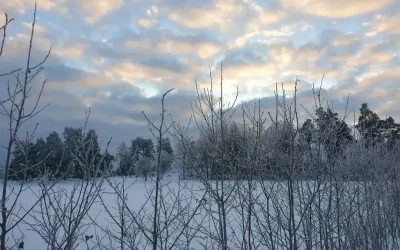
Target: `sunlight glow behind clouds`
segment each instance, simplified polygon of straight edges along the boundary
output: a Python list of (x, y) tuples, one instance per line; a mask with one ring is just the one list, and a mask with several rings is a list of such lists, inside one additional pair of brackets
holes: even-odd
[[(392, 0), (355, 0), (350, 4), (344, 0), (272, 0), (267, 3), (260, 0), (210, 0), (202, 1), (156, 0), (91, 0), (87, 1), (69, 0), (38, 0), (38, 17), (34, 45), (34, 60), (40, 60), (45, 54), (49, 47), (53, 45), (53, 52), (41, 76), (49, 78), (50, 84), (44, 100), (54, 100), (54, 107), (40, 115), (42, 119), (68, 119), (58, 114), (66, 114), (72, 117), (83, 117), (83, 111), (89, 103), (96, 112), (94, 124), (143, 124), (139, 117), (141, 108), (158, 119), (159, 96), (171, 87), (177, 90), (169, 104), (177, 120), (186, 119), (190, 111), (190, 102), (194, 100), (196, 78), (201, 88), (209, 86), (209, 65), (213, 70), (214, 83), (219, 83), (219, 62), (223, 59), (226, 100), (232, 101), (237, 87), (239, 88), (239, 102), (259, 98), (267, 99), (273, 95), (276, 82), (285, 82), (290, 95), (297, 75), (300, 79), (299, 91), (308, 94), (313, 82), (318, 84), (324, 74), (325, 80), (323, 86), (333, 101), (344, 100), (350, 92), (356, 111), (361, 102), (368, 102), (371, 108), (385, 112), (390, 111), (393, 117), (400, 119), (400, 110), (394, 108), (400, 96), (399, 84), (400, 18), (400, 2)], [(23, 65), (27, 48), (34, 0), (15, 0), (11, 1), (0, 1), (0, 12), (6, 12), (15, 19), (11, 26), (4, 53), (0, 61), (0, 72), (14, 66)], [(309, 105), (311, 96), (303, 96), (302, 101)]]
[(383, 0), (379, 1), (371, 0), (352, 0), (350, 5), (350, 2), (346, 0), (334, 0), (336, 1), (328, 0), (281, 0), (283, 6), (289, 8), (293, 8), (304, 12), (310, 15), (331, 18), (347, 18), (369, 13), (383, 9), (389, 6), (394, 3), (394, 0)]

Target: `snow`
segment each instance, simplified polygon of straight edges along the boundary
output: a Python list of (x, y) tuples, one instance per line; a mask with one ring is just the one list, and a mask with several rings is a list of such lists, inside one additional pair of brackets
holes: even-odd
[[(147, 182), (142, 178), (132, 178), (111, 177), (101, 185), (100, 180), (92, 181), (101, 188), (101, 196), (96, 198), (87, 215), (81, 223), (82, 227), (77, 231), (78, 240), (76, 250), (99, 249), (120, 249), (115, 239), (108, 237), (113, 234), (120, 238), (117, 223), (121, 222), (118, 212), (122, 196), (118, 196), (113, 188), (122, 188), (124, 183), (126, 190), (126, 203), (130, 210), (123, 213), (127, 224), (125, 242), (129, 245), (130, 240), (134, 239), (138, 249), (151, 249), (149, 242), (136, 224), (131, 221), (134, 216), (139, 222), (139, 226), (145, 229), (147, 235), (151, 237), (154, 208), (154, 198), (154, 181), (150, 177)], [(209, 193), (202, 199), (205, 193), (205, 186), (201, 182), (193, 180), (182, 181), (175, 174), (164, 176), (161, 182), (163, 199), (161, 203), (160, 228), (162, 232), (162, 238), (168, 238), (167, 242), (163, 242), (167, 250), (171, 245), (173, 249), (216, 249), (210, 246), (211, 242), (210, 233), (217, 235), (218, 231), (218, 208)], [(285, 182), (274, 182), (264, 181), (262, 187), (258, 185), (252, 190), (252, 196), (257, 198), (261, 205), (254, 206), (254, 211), (262, 224), (268, 225), (268, 219), (275, 232), (276, 241), (280, 241), (287, 236), (282, 231), (282, 226), (287, 228), (287, 221), (275, 221), (277, 210), (283, 218), (287, 216), (288, 195)], [(13, 234), (9, 234), (8, 247), (18, 244), (18, 238), (22, 236), (25, 243), (25, 250), (48, 249), (42, 235), (46, 232), (40, 228), (51, 225), (54, 221), (54, 209), (49, 219), (41, 216), (50, 205), (46, 202), (47, 206), (42, 207), (38, 204), (19, 226), (13, 230)], [(242, 228), (246, 218), (241, 215), (241, 204), (249, 193), (240, 192), (240, 188), (246, 188), (246, 182), (242, 182), (238, 192), (238, 185), (232, 195), (232, 199), (228, 199), (227, 234), (229, 238), (229, 249), (240, 249), (242, 237)], [(40, 185), (36, 182), (32, 182), (24, 188), (14, 210), (18, 212), (17, 216), (12, 216), (12, 220), (16, 220), (37, 201), (40, 194)], [(299, 221), (301, 213), (318, 189), (323, 190), (316, 182), (305, 181), (296, 192), (302, 192), (301, 197), (295, 197), (295, 220)], [(86, 184), (75, 180), (59, 181), (59, 183), (51, 190), (59, 192), (52, 201), (61, 207), (66, 203), (76, 187), (77, 183)], [(351, 207), (354, 202), (354, 192), (344, 192), (341, 198), (343, 207)], [(19, 182), (9, 182), (9, 192), (13, 193), (7, 203), (10, 207), (20, 186)], [(260, 234), (265, 233), (265, 229), (253, 222), (255, 241), (262, 241)], [(74, 205), (78, 206), (89, 199), (79, 197), (79, 192), (74, 193)], [(356, 183), (347, 182), (340, 185), (343, 189), (356, 191)], [(187, 248), (184, 243), (186, 235), (196, 234)], [(350, 222), (363, 225), (363, 220), (356, 215)], [(237, 183), (225, 181), (225, 191)], [(57, 237), (59, 241), (64, 237), (61, 229)], [(299, 237), (299, 243), (304, 247), (304, 237)], [(180, 236), (177, 244), (173, 246), (176, 236)], [(41, 226), (35, 231), (32, 223)], [(85, 236), (95, 236), (86, 242)], [(210, 182), (211, 187), (215, 190), (215, 182)], [(267, 245), (261, 245), (259, 249), (267, 249)], [(271, 194), (268, 203), (265, 194)], [(107, 211), (113, 214), (115, 220), (108, 215)], [(172, 223), (165, 226), (166, 219)], [(98, 245), (99, 241), (103, 244), (103, 248)], [(182, 232), (186, 225), (188, 229)], [(263, 195), (262, 188), (266, 191)], [(348, 213), (353, 213), (351, 208)], [(194, 218), (190, 220), (194, 212)], [(202, 230), (198, 229), (201, 224)]]
[[(145, 216), (144, 219), (148, 223), (145, 227), (151, 229), (151, 219), (147, 217), (152, 215), (153, 211), (153, 199), (148, 199), (149, 195), (154, 187), (154, 182), (149, 178), (148, 182), (141, 178), (130, 177), (123, 180), (122, 177), (111, 177), (108, 182), (104, 181), (100, 191), (102, 199), (106, 205), (108, 210), (117, 216), (118, 211), (118, 196), (110, 185), (125, 183), (127, 189), (127, 199), (126, 203), (132, 212)], [(89, 248), (99, 249), (96, 245), (98, 239), (102, 239), (102, 241), (105, 245), (111, 241), (103, 236), (106, 234), (99, 228), (106, 228), (111, 231), (115, 230), (118, 234), (118, 228), (106, 211), (100, 199), (98, 197), (91, 207), (87, 217), (82, 224), (91, 224), (83, 227), (79, 234), (79, 241), (77, 250), (86, 250), (87, 246), (85, 240), (85, 236), (95, 235), (88, 242)], [(200, 182), (192, 181), (180, 182), (177, 176), (165, 176), (162, 181), (164, 195), (170, 198), (165, 200), (172, 201), (175, 195), (179, 194), (180, 200), (189, 199), (194, 208), (197, 203), (192, 197), (192, 191), (200, 190), (202, 186)], [(46, 249), (47, 245), (37, 232), (34, 231), (28, 224), (35, 223), (34, 217), (28, 215), (14, 232), (14, 235), (8, 239), (8, 246), (10, 247), (18, 243), (18, 238), (22, 236), (25, 243), (25, 249)], [(41, 192), (40, 186), (35, 181), (24, 185), (23, 190), (17, 202), (15, 211), (19, 211), (17, 216), (12, 216), (12, 221), (16, 220), (25, 213), (25, 211), (31, 207), (36, 203)], [(60, 192), (64, 192), (70, 196), (78, 180), (64, 180), (59, 182), (52, 190)], [(21, 186), (19, 182), (9, 181), (9, 190), (12, 194), (6, 205), (11, 206), (15, 199), (15, 195)], [(38, 203), (30, 214), (35, 216), (40, 220), (38, 213), (41, 209)], [(146, 249), (150, 247), (142, 237), (139, 249)], [(60, 199), (59, 203), (66, 202), (66, 195)], [(168, 213), (173, 213), (178, 208), (176, 206)], [(180, 206), (185, 206), (184, 201)], [(75, 192), (75, 200), (78, 196)], [(79, 199), (80, 203), (83, 200)]]

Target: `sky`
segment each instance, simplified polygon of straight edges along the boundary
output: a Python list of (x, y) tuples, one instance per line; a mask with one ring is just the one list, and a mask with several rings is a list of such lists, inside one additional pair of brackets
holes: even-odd
[[(38, 0), (36, 26), (32, 57), (33, 62), (41, 61), (52, 45), (51, 54), (34, 83), (33, 89), (37, 91), (41, 81), (48, 80), (40, 105), (52, 104), (25, 125), (24, 130), (32, 130), (32, 124), (40, 123), (35, 135), (45, 137), (53, 130), (61, 134), (65, 126), (79, 127), (83, 126), (86, 108), (91, 107), (90, 127), (96, 129), (101, 140), (106, 141), (112, 136), (111, 152), (123, 141), (128, 142), (138, 136), (151, 137), (146, 121), (140, 111), (144, 111), (156, 124), (160, 119), (160, 97), (168, 89), (175, 88), (165, 99), (168, 118), (185, 124), (192, 113), (191, 104), (196, 98), (195, 78), (201, 89), (210, 85), (209, 66), (215, 84), (220, 82), (220, 63), (223, 62), (224, 95), (227, 101), (233, 101), (237, 87), (239, 94), (237, 105), (243, 102), (254, 103), (259, 97), (264, 111), (275, 111), (274, 92), (276, 83), (283, 83), (288, 94), (292, 94), (296, 77), (300, 79), (298, 86), (298, 100), (305, 108), (301, 113), (301, 118), (306, 118), (306, 109), (312, 110), (312, 83), (319, 85), (323, 76), (322, 93), (340, 115), (344, 114), (345, 109), (356, 110), (356, 117), (362, 102), (367, 102), (370, 108), (383, 118), (390, 115), (400, 122), (400, 59), (400, 0), (267, 0), (201, 0)], [(0, 60), (0, 74), (25, 65), (33, 13), (34, 1), (30, 0), (0, 1), (0, 13), (6, 13), (15, 20), (9, 26), (4, 52)], [(7, 81), (12, 81), (13, 77), (0, 77), (0, 97), (4, 97)], [(4, 142), (6, 121), (1, 117), (0, 142)], [(0, 23), (4, 23), (4, 15), (0, 15)]]

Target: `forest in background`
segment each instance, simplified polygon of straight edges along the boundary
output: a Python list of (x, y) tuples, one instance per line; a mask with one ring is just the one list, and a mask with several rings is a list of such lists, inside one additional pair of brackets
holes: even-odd
[[(219, 83), (221, 90), (218, 96), (213, 92), (212, 71), (209, 88), (200, 90), (196, 83), (197, 98), (192, 107), (192, 118), (189, 124), (183, 125), (176, 121), (166, 122), (169, 90), (162, 95), (160, 106), (160, 121), (153, 121), (142, 111), (156, 142), (139, 137), (131, 141), (130, 148), (122, 143), (116, 156), (110, 155), (107, 150), (111, 139), (102, 152), (95, 131), (86, 128), (91, 114), (88, 110), (83, 128), (65, 128), (62, 141), (58, 134), (53, 132), (45, 139), (36, 139), (33, 131), (23, 136), (21, 129), (31, 118), (39, 115), (42, 110), (38, 104), (48, 81), (41, 82), (37, 95), (32, 94), (33, 79), (41, 72), (51, 51), (37, 64), (32, 64), (30, 45), (25, 67), (0, 74), (9, 79), (7, 86), (3, 86), (8, 97), (0, 101), (3, 116), (7, 119), (7, 157), (3, 165), (4, 173), (1, 192), (0, 250), (15, 249), (32, 249), (41, 244), (42, 249), (55, 250), (97, 249), (106, 250), (151, 249), (155, 250), (228, 249), (254, 250), (259, 249), (320, 250), (345, 249), (400, 249), (400, 162), (399, 125), (390, 117), (382, 119), (365, 104), (361, 105), (359, 118), (353, 131), (345, 122), (351, 112), (347, 112), (341, 117), (335, 113), (333, 106), (325, 105), (320, 89), (313, 87), (314, 108), (308, 111), (310, 119), (299, 122), (298, 110), (301, 106), (297, 101), (297, 78), (293, 97), (288, 98), (282, 85), (282, 92), (276, 87), (276, 111), (261, 110), (259, 101), (252, 107), (225, 103), (223, 77)], [(163, 177), (173, 163), (181, 167), (181, 178), (172, 180)], [(6, 14), (0, 53), (1, 58), (8, 25), (12, 20)], [(191, 124), (197, 129), (198, 137), (192, 137), (187, 132)], [(242, 113), (242, 121), (231, 120), (234, 111)], [(30, 43), (34, 37), (36, 14), (35, 6)], [(174, 139), (174, 151), (168, 138)], [(272, 126), (266, 126), (268, 120)]]

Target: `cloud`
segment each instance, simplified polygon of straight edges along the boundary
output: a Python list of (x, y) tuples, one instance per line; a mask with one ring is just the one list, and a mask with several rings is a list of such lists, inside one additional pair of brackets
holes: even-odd
[(203, 35), (196, 35), (176, 36), (166, 35), (155, 41), (148, 38), (134, 39), (130, 39), (125, 42), (126, 47), (129, 49), (145, 49), (150, 51), (154, 53), (155, 52), (163, 54), (177, 55), (188, 54), (194, 54), (202, 59), (206, 59), (211, 57), (224, 50), (226, 46), (220, 42), (207, 39), (207, 34)]
[[(32, 9), (34, 6), (34, 2), (33, 2), (29, 0), (16, 0), (14, 1), (4, 1), (0, 2), (0, 10), (8, 11), (12, 10), (17, 12), (21, 14), (24, 14), (27, 9)], [(41, 10), (48, 11), (50, 10), (59, 4), (60, 4), (66, 1), (64, 0), (37, 0), (38, 9)]]
[(400, 19), (400, 15), (393, 16), (377, 15), (373, 21), (364, 25), (372, 31), (370, 33), (374, 32), (378, 32), (396, 34), (400, 34), (400, 25), (399, 27)]
[[(275, 112), (274, 95), (276, 83), (283, 83), (289, 96), (293, 94), (296, 76), (300, 79), (298, 86), (299, 102), (312, 109), (312, 83), (318, 84), (324, 75), (322, 92), (328, 100), (333, 100), (339, 112), (344, 112), (347, 97), (350, 92), (349, 107), (357, 110), (362, 102), (368, 102), (372, 109), (383, 116), (387, 113), (400, 120), (400, 112), (396, 107), (400, 94), (397, 83), (400, 61), (400, 33), (397, 25), (399, 17), (395, 10), (400, 6), (399, 2), (390, 0), (376, 1), (353, 1), (351, 5), (342, 1), (314, 0), (276, 0), (267, 2), (258, 0), (211, 0), (201, 1), (159, 0), (143, 1), (139, 0), (117, 1), (39, 0), (35, 35), (32, 53), (33, 64), (42, 60), (52, 45), (52, 53), (34, 86), (34, 91), (38, 91), (39, 85), (46, 77), (49, 81), (43, 96), (42, 104), (53, 103), (31, 123), (41, 121), (39, 136), (56, 129), (60, 134), (64, 126), (82, 126), (85, 108), (92, 107), (91, 126), (97, 129), (103, 141), (113, 135), (113, 145), (140, 136), (152, 136), (140, 111), (145, 111), (155, 122), (159, 121), (160, 96), (171, 87), (175, 89), (167, 97), (167, 110), (172, 113), (173, 118), (183, 123), (187, 122), (192, 112), (190, 103), (196, 99), (196, 80), (200, 91), (210, 86), (209, 66), (212, 70), (213, 83), (220, 85), (220, 62), (223, 61), (224, 100), (232, 102), (239, 90), (238, 105), (243, 101), (251, 105), (260, 97), (265, 111)], [(9, 29), (4, 52), (0, 59), (0, 74), (9, 70), (26, 67), (33, 3), (27, 0), (0, 1), (0, 10), (15, 18)], [(2, 77), (0, 81), (1, 94), (5, 93), (5, 83), (13, 77)], [(219, 94), (219, 85), (214, 93)]]
[(93, 24), (94, 23), (107, 14), (107, 13), (115, 11), (121, 8), (124, 2), (123, 0), (88, 0), (84, 1), (76, 0), (73, 2), (82, 9), (87, 15), (85, 19), (85, 21), (89, 23), (89, 24)]
[(347, 66), (348, 67), (359, 68), (363, 66), (374, 67), (372, 66), (377, 66), (381, 64), (389, 62), (397, 57), (397, 55), (393, 53), (389, 53), (382, 51), (375, 50), (379, 45), (379, 43), (369, 43), (365, 44), (359, 52), (345, 55), (340, 55), (333, 58), (333, 60)]
[(385, 89), (391, 91), (399, 91), (398, 79), (400, 78), (400, 66), (395, 67), (390, 69), (387, 69), (378, 73), (375, 73), (367, 75), (361, 79), (359, 83), (360, 85), (363, 89), (367, 88), (371, 90), (375, 90), (375, 88), (381, 89)]
[(238, 1), (232, 0), (219, 0), (209, 6), (202, 8), (194, 8), (168, 7), (164, 7), (160, 9), (160, 13), (166, 15), (170, 20), (175, 22), (185, 27), (195, 29), (211, 29), (217, 31), (227, 31), (233, 27), (231, 25), (235, 17), (243, 14), (243, 7)]
[(272, 24), (275, 24), (286, 16), (286, 13), (282, 11), (278, 10), (269, 10), (253, 2), (251, 2), (250, 6), (249, 4), (249, 9), (254, 12), (254, 15), (247, 20), (246, 21), (246, 31), (249, 32), (254, 32), (263, 30), (267, 27)]
[(160, 42), (158, 46), (158, 50), (160, 53), (179, 54), (184, 54), (195, 53), (199, 57), (203, 59), (207, 59), (223, 50), (225, 46), (221, 44), (208, 41), (202, 41), (195, 36), (187, 36), (180, 39), (164, 39)]
[(75, 45), (58, 46), (55, 50), (55, 52), (59, 57), (64, 58), (73, 59), (77, 60), (81, 58), (82, 57), (87, 46), (86, 44), (73, 44)]
[[(39, 24), (35, 24), (35, 30), (36, 34), (45, 34), (47, 31), (48, 30)], [(32, 23), (24, 22), (21, 24), (30, 31), (32, 27)]]
[(292, 9), (303, 12), (309, 15), (322, 17), (329, 18), (335, 18), (339, 19), (352, 17), (370, 13), (381, 10), (391, 5), (395, 1), (391, 0), (384, 0), (380, 1), (368, 0), (353, 0), (350, 5), (349, 2), (344, 0), (330, 1), (332, 0), (281, 0), (281, 3), (284, 8)]
[(139, 20), (139, 25), (144, 28), (149, 28), (153, 27), (156, 23), (156, 21), (149, 19), (144, 18)]
[(331, 42), (332, 46), (337, 47), (345, 47), (350, 46), (356, 44), (360, 44), (361, 38), (353, 35), (350, 31), (349, 33), (342, 34), (334, 38)]

